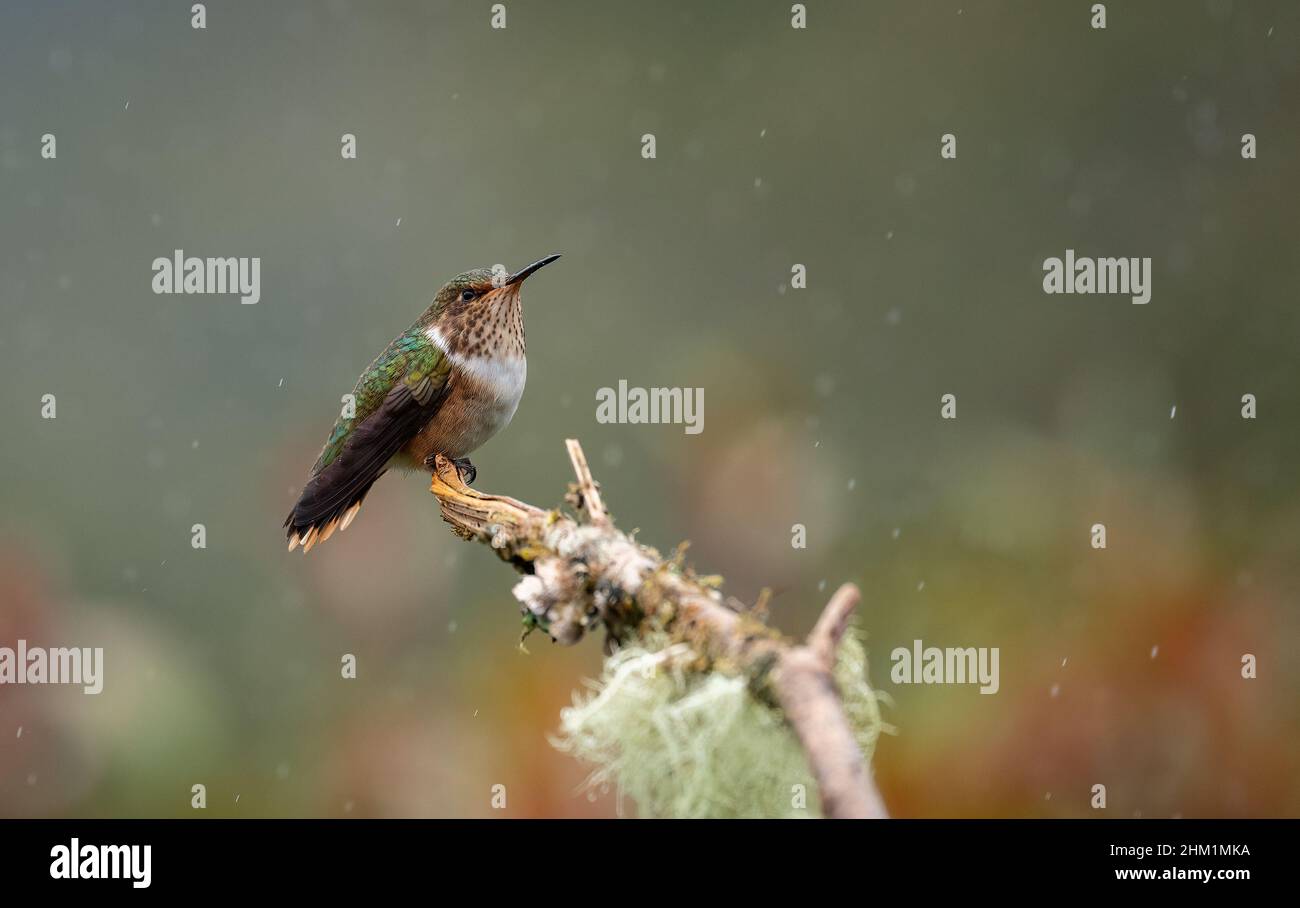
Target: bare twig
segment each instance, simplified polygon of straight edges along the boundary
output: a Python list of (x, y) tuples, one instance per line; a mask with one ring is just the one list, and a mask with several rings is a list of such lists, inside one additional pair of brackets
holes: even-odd
[(827, 670), (833, 670), (835, 662), (835, 656), (853, 613), (861, 599), (857, 586), (850, 584), (844, 584), (837, 590), (823, 611), (807, 640), (807, 644)]
[(439, 456), (430, 490), (439, 500), (443, 517), (460, 537), (485, 543), (525, 575), (512, 590), (526, 617), (560, 643), (574, 644), (592, 627), (603, 624), (613, 641), (627, 639), (648, 621), (668, 631), (716, 670), (746, 676), (756, 694), (777, 704), (802, 745), (820, 792), (824, 815), (837, 818), (886, 817), (886, 813), (847, 719), (833, 677), (837, 648), (860, 596), (856, 587), (847, 583), (834, 594), (804, 645), (788, 640), (750, 613), (733, 610), (709, 582), (615, 529), (577, 440), (566, 442), (577, 480), (577, 497), (590, 522), (583, 524), (557, 511), (546, 511), (508, 497), (485, 494), (465, 486), (455, 466)]
[(581, 446), (576, 439), (566, 439), (566, 447), (577, 478), (578, 492), (581, 497), (581, 505), (586, 511), (592, 523), (601, 526), (609, 526), (611, 521), (603, 503), (598, 487), (592, 475)]

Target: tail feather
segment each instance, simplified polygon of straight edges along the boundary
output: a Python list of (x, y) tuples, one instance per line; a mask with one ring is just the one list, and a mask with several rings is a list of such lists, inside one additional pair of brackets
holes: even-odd
[(318, 500), (319, 489), (314, 488), (316, 477), (312, 478), (285, 521), (286, 536), (289, 541), (288, 550), (292, 553), (300, 544), (305, 555), (314, 546), (327, 540), (338, 530), (346, 530), (355, 518), (371, 485), (366, 486), (337, 506), (332, 504), (323, 510), (313, 506)]

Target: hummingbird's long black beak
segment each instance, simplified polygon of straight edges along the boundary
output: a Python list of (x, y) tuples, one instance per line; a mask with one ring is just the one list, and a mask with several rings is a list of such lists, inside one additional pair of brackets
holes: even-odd
[(538, 270), (560, 258), (561, 254), (552, 254), (537, 261), (521, 269), (508, 277), (502, 286), (507, 286), (519, 283)]

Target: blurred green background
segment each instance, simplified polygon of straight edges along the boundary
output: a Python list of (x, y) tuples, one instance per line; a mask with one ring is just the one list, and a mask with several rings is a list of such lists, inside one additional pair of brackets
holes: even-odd
[[(1107, 785), (1110, 816), (1293, 815), (1299, 812), (1300, 385), (1297, 381), (1300, 7), (1292, 1), (1111, 3), (1101, 32), (1083, 2), (810, 2), (807, 30), (790, 29), (789, 2), (507, 2), (508, 28), (490, 29), (490, 3), (208, 3), (206, 31), (191, 29), (189, 4), (29, 2), (0, 8), (0, 413), (0, 644), (105, 646), (105, 693), (94, 698), (66, 688), (0, 687), (0, 815), (192, 815), (190, 785), (207, 785), (210, 816), (612, 816), (614, 793), (584, 793), (585, 768), (549, 748), (559, 710), (601, 665), (598, 641), (563, 650), (536, 636), (522, 655), (510, 573), (485, 551), (452, 538), (419, 476), (392, 473), (379, 482), (354, 526), (307, 556), (285, 554), (281, 524), (356, 374), (459, 270), (566, 254), (527, 285), (529, 387), (512, 426), (476, 454), (480, 488), (554, 505), (570, 477), (562, 439), (581, 438), (619, 522), (662, 550), (689, 538), (691, 561), (747, 602), (771, 586), (773, 623), (802, 634), (839, 581), (860, 582), (872, 681), (892, 699), (875, 769), (897, 816), (1088, 816), (1092, 785)], [(928, 645), (1001, 647), (1001, 691), (892, 685), (887, 654), (919, 637)], [(178, 248), (197, 256), (261, 256), (262, 300), (151, 294), (151, 261)], [(1065, 252), (1153, 258), (1153, 300), (1042, 294), (1041, 263)], [(705, 388), (705, 429), (595, 423), (595, 389), (618, 383)], [(794, 262), (808, 266), (808, 289), (786, 288)], [(958, 395), (958, 420), (938, 418), (943, 393)], [(958, 136), (958, 159), (939, 159), (941, 134)], [(341, 134), (357, 135), (358, 160), (340, 159)], [(1240, 159), (1243, 132), (1258, 136), (1258, 160)], [(1259, 419), (1240, 418), (1241, 394), (1258, 396)], [(1094, 522), (1108, 525), (1109, 549), (1089, 547)], [(1240, 678), (1242, 653), (1258, 656), (1259, 679)], [(358, 656), (358, 680), (340, 679), (339, 658)], [(40, 419), (41, 395), (57, 395), (57, 420)], [(642, 134), (657, 135), (658, 159), (640, 157)], [(791, 548), (793, 523), (808, 526), (808, 549)], [(57, 135), (57, 160), (39, 157), (45, 132)], [(507, 785), (507, 810), (490, 808), (494, 784)], [(207, 526), (208, 548), (191, 548), (192, 524)]]

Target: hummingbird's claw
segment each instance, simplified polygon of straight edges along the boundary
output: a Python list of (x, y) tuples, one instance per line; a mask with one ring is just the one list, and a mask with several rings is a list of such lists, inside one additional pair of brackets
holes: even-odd
[(478, 472), (469, 459), (466, 457), (452, 459), (452, 463), (456, 468), (461, 479), (467, 486), (472, 485)]
[[(474, 482), (478, 471), (467, 457), (462, 458), (447, 458), (456, 469), (460, 481), (468, 486)], [(425, 468), (436, 474), (438, 470), (438, 459), (446, 456), (435, 453), (427, 456), (424, 461)]]

